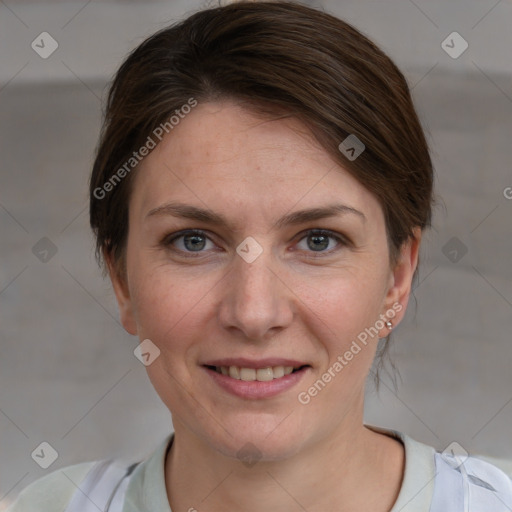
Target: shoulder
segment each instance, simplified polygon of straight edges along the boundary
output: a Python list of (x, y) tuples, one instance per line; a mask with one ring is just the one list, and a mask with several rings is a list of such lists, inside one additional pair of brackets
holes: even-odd
[(494, 483), (493, 487), (495, 491), (507, 492), (512, 498), (512, 478), (495, 465), (480, 458), (472, 457), (468, 457), (464, 464), (469, 479), (473, 484), (485, 487), (485, 482), (488, 481)]
[(67, 506), (78, 486), (97, 462), (93, 461), (67, 466), (54, 471), (36, 480), (27, 486), (22, 490), (13, 504), (8, 508), (6, 512), (46, 512), (63, 511)]
[(436, 471), (434, 500), (440, 504), (450, 501), (457, 492), (469, 506), (469, 511), (479, 511), (489, 507), (496, 512), (509, 511), (512, 506), (512, 480), (504, 471), (492, 464), (477, 457), (465, 456), (443, 453), (435, 453), (435, 459)]
[[(450, 445), (450, 451), (439, 452), (431, 446), (419, 442), (400, 432), (376, 427), (370, 428), (400, 439), (405, 447), (405, 469), (402, 487), (393, 511), (407, 511), (428, 510), (432, 512), (490, 512), (512, 512), (512, 479), (506, 472), (512, 473), (512, 464), (504, 461), (487, 461), (480, 457), (469, 456), (460, 446)], [(499, 466), (503, 466), (507, 472), (503, 471)]]

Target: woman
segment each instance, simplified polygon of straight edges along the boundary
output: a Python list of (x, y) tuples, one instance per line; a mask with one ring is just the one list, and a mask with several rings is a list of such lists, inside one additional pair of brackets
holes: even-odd
[(298, 510), (319, 511), (504, 511), (512, 508), (512, 483), (500, 469), (478, 460), (440, 453), (404, 434), (363, 424), (364, 388), (380, 339), (387, 338), (404, 316), (417, 266), (421, 238), (431, 221), (433, 171), (428, 148), (403, 75), (383, 52), (350, 25), (322, 12), (289, 2), (238, 3), (203, 11), (146, 39), (121, 65), (110, 90), (104, 126), (90, 182), (90, 221), (97, 240), (97, 254), (111, 278), (125, 329), (142, 341), (137, 352), (159, 396), (172, 413), (174, 430), (148, 459), (127, 468), (115, 461), (91, 462), (62, 469), (27, 487), (10, 512), (37, 510), (152, 512)]

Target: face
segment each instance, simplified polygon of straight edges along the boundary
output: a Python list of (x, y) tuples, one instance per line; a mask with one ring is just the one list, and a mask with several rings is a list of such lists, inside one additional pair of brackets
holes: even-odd
[(130, 202), (125, 277), (110, 271), (125, 328), (141, 340), (149, 339), (161, 353), (147, 368), (150, 380), (173, 416), (174, 427), (219, 452), (232, 457), (249, 441), (269, 460), (288, 457), (330, 436), (349, 432), (362, 424), (364, 384), (374, 356), (377, 340), (390, 332), (383, 325), (386, 313), (396, 327), (405, 310), (417, 256), (418, 240), (404, 246), (397, 266), (390, 266), (383, 212), (376, 198), (325, 152), (296, 119), (263, 120), (234, 102), (198, 104), (138, 166)]

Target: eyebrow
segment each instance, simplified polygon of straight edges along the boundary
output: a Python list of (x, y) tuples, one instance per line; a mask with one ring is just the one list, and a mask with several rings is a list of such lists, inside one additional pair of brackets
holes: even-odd
[[(150, 210), (145, 217), (146, 221), (149, 217), (168, 215), (176, 217), (199, 221), (224, 228), (229, 228), (230, 224), (226, 218), (220, 214), (201, 208), (194, 206), (176, 202), (169, 202)], [(297, 211), (285, 215), (279, 219), (275, 224), (275, 228), (279, 229), (286, 226), (297, 225), (316, 220), (348, 214), (352, 214), (358, 217), (365, 223), (368, 218), (360, 211), (352, 207), (342, 204), (333, 204), (322, 207), (319, 207)]]

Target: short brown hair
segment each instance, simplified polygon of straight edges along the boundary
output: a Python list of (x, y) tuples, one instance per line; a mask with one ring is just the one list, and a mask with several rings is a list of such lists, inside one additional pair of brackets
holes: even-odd
[[(128, 230), (128, 208), (133, 172), (129, 174), (100, 200), (95, 194), (145, 141), (149, 134), (192, 97), (199, 101), (232, 98), (263, 112), (287, 112), (302, 121), (330, 154), (380, 201), (385, 216), (391, 262), (395, 259), (403, 242), (410, 238), (414, 227), (426, 228), (431, 222), (433, 169), (425, 137), (413, 105), (406, 80), (394, 63), (374, 44), (351, 25), (327, 13), (292, 2), (264, 2), (238, 3), (197, 12), (180, 23), (155, 33), (136, 48), (126, 59), (115, 76), (109, 92), (103, 126), (90, 181), (90, 223), (96, 238), (96, 255), (100, 264), (105, 251), (116, 264), (123, 263)], [(367, 147), (355, 161), (348, 160), (337, 147), (350, 134), (356, 135)]]
[[(377, 198), (384, 211), (391, 263), (395, 261), (402, 244), (413, 236), (413, 229), (431, 226), (433, 169), (428, 147), (404, 76), (387, 55), (351, 25), (327, 13), (294, 2), (272, 1), (264, 2), (238, 3), (197, 12), (186, 19), (149, 37), (128, 56), (115, 76), (109, 92), (104, 122), (90, 182), (90, 222), (96, 238), (96, 254), (99, 262), (105, 253), (111, 256), (117, 270), (123, 269), (128, 229), (128, 206), (134, 172), (130, 173), (101, 199), (95, 194), (146, 140), (151, 133), (193, 97), (198, 101), (234, 99), (265, 115), (285, 114), (294, 116), (305, 124), (325, 150)], [(355, 135), (367, 147), (357, 159), (351, 160), (339, 150), (339, 145), (350, 135)]]

